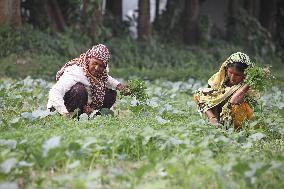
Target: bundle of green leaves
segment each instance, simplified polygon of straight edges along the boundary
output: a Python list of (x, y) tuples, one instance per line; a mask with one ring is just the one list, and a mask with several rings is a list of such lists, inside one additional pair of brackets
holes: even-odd
[(127, 83), (130, 96), (135, 97), (136, 97), (136, 100), (141, 104), (145, 104), (147, 99), (149, 98), (146, 92), (147, 87), (146, 86), (144, 81), (143, 80), (135, 79), (133, 80), (128, 80), (128, 82)]
[(246, 76), (244, 82), (250, 86), (251, 88), (260, 92), (265, 90), (272, 82), (273, 76), (272, 76), (268, 67), (264, 68), (257, 66), (254, 65), (249, 67), (245, 70), (245, 74)]

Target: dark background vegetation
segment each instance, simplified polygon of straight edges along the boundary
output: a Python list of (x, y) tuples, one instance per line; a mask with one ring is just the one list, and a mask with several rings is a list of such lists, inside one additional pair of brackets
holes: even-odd
[[(284, 2), (280, 0), (224, 0), (226, 26), (224, 31), (220, 31), (209, 15), (205, 16), (200, 14), (202, 4), (210, 0), (168, 0), (165, 11), (161, 12), (157, 9), (154, 23), (150, 22), (150, 0), (138, 0), (138, 39), (130, 38), (128, 27), (130, 22), (122, 20), (122, 0), (106, 0), (104, 9), (102, 0), (18, 0), (0, 0), (0, 76), (22, 78), (28, 76), (53, 80), (56, 72), (62, 65), (70, 59), (78, 56), (93, 45), (99, 43), (105, 43), (110, 48), (113, 57), (110, 63), (111, 71), (113, 76), (127, 78), (134, 76), (149, 80), (160, 78), (171, 80), (187, 80), (188, 78), (207, 79), (230, 54), (237, 51), (242, 51), (248, 54), (258, 64), (271, 65), (273, 70), (279, 81), (283, 83), (284, 77), (283, 64), (284, 34)], [(161, 2), (156, 0), (156, 8)]]

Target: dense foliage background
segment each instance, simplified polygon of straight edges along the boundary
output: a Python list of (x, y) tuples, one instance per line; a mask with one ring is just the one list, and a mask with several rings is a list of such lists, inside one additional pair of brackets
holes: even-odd
[[(42, 3), (32, 0), (27, 0), (20, 3), (14, 3), (14, 6), (21, 6), (20, 16), (13, 18), (13, 11), (10, 17), (6, 15), (0, 15), (5, 18), (0, 27), (0, 63), (2, 68), (0, 72), (0, 76), (17, 77), (25, 77), (29, 75), (46, 79), (53, 80), (56, 72), (64, 63), (70, 59), (78, 56), (93, 45), (99, 43), (106, 43), (111, 50), (113, 57), (110, 63), (114, 76), (126, 78), (137, 76), (149, 79), (162, 78), (173, 80), (185, 80), (189, 77), (205, 79), (213, 72), (217, 70), (219, 65), (233, 52), (242, 51), (250, 55), (256, 63), (272, 65), (276, 75), (282, 80), (283, 43), (283, 3), (275, 0), (270, 2), (271, 6), (263, 8), (265, 1), (227, 1), (226, 27), (225, 32), (217, 27), (210, 15), (200, 15), (201, 5), (207, 1), (167, 1), (166, 10), (157, 12), (153, 23), (146, 19), (149, 12), (149, 1), (145, 0), (139, 1), (138, 13), (137, 17), (130, 17), (126, 20), (122, 20), (122, 1), (101, 1), (87, 0), (81, 1), (77, 0), (71, 1), (58, 0), (46, 1)], [(138, 22), (138, 39), (133, 39), (128, 27), (135, 22)], [(262, 18), (262, 12), (265, 10), (272, 23), (272, 30)], [(139, 25), (142, 25), (144, 29), (139, 30)], [(185, 17), (190, 17), (192, 21), (188, 21)], [(11, 22), (19, 17), (19, 21)], [(190, 40), (193, 35), (195, 40)], [(195, 27), (198, 29), (193, 29), (189, 26)], [(269, 16), (269, 12), (274, 13)], [(158, 71), (162, 68), (162, 72)]]
[[(218, 28), (213, 16), (200, 14), (203, 5), (213, 1), (207, 0), (168, 0), (164, 10), (155, 9), (155, 20), (150, 23), (150, 8), (155, 4), (158, 8), (163, 0), (139, 0), (135, 16), (122, 21), (122, 0), (0, 0), (0, 173), (0, 188), (91, 188), (192, 188), (284, 188), (284, 168), (284, 98), (283, 94), (284, 78), (283, 54), (284, 44), (284, 3), (280, 0), (213, 0), (226, 9), (224, 29)], [(55, 74), (62, 65), (97, 43), (105, 43), (113, 54), (110, 63), (111, 75), (126, 83), (128, 79), (138, 78), (146, 82), (148, 100), (145, 106), (137, 106), (137, 98), (119, 96), (113, 109), (114, 115), (96, 116), (89, 119), (83, 114), (79, 120), (75, 119), (65, 120), (57, 114), (50, 113), (46, 109), (48, 91), (54, 83)], [(192, 98), (193, 91), (205, 85), (209, 76), (216, 72), (223, 61), (231, 54), (237, 51), (246, 52), (256, 64), (272, 66), (272, 74), (276, 76), (273, 86), (263, 92), (258, 103), (254, 108), (254, 118), (246, 123), (241, 131), (212, 127), (198, 113)], [(138, 31), (133, 33), (133, 27)]]

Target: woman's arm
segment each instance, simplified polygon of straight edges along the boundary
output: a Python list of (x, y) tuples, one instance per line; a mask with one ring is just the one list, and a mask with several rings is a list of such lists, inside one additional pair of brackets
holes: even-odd
[(66, 69), (64, 73), (60, 78), (53, 86), (50, 90), (49, 93), (49, 97), (47, 107), (48, 108), (54, 107), (60, 114), (64, 116), (68, 116), (69, 113), (64, 103), (64, 99), (63, 98), (66, 92), (69, 91), (72, 86), (76, 84), (79, 77), (77, 67), (73, 66), (71, 67)]
[(61, 77), (51, 89), (50, 88), (49, 95), (48, 104), (48, 108), (53, 107), (62, 115), (67, 114), (69, 113), (64, 103), (64, 99), (63, 98), (65, 94), (74, 84), (72, 81), (73, 80), (67, 80), (67, 78), (63, 76), (61, 76)]
[(205, 112), (205, 113), (208, 119), (208, 122), (213, 123), (218, 123), (218, 120), (215, 115), (211, 109), (210, 109)]
[(230, 98), (230, 103), (232, 104), (236, 104), (240, 103), (244, 101), (244, 97), (250, 88), (249, 85), (246, 84), (240, 88), (233, 94), (231, 100)]
[(106, 87), (110, 89), (117, 90), (121, 92), (123, 93), (121, 94), (128, 95), (128, 89), (127, 91), (128, 86), (122, 83), (121, 83), (109, 75), (108, 76), (108, 81)]
[(108, 80), (106, 86), (108, 88), (114, 90), (116, 90), (118, 85), (121, 83), (114, 78), (109, 75), (108, 76)]

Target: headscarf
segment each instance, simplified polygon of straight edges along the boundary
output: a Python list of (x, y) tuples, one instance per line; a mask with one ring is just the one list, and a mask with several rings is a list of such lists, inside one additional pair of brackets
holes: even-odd
[(106, 83), (108, 79), (107, 71), (106, 70), (101, 74), (97, 75), (96, 77), (91, 74), (88, 69), (88, 64), (90, 63), (90, 59), (94, 58), (102, 61), (105, 65), (106, 67), (108, 62), (111, 57), (111, 55), (108, 49), (105, 45), (101, 44), (97, 44), (99, 45), (94, 46), (86, 52), (81, 54), (79, 58), (77, 58), (73, 59), (68, 62), (57, 72), (56, 77), (56, 81), (60, 80), (59, 79), (63, 74), (66, 68), (73, 65), (76, 65), (83, 68), (84, 73), (91, 85), (91, 93), (92, 101), (90, 105), (93, 109), (98, 109), (102, 106), (105, 94)]
[(244, 85), (244, 83), (240, 83), (236, 85), (230, 86), (232, 87), (227, 86), (226, 87), (224, 83), (226, 78), (226, 68), (229, 64), (237, 62), (240, 62), (245, 64), (249, 66), (253, 65), (250, 60), (249, 56), (244, 53), (240, 52), (237, 52), (229, 56), (221, 66), (218, 72), (213, 75), (208, 81), (209, 88), (200, 89), (193, 95), (195, 102), (198, 104), (200, 113), (204, 113), (208, 110), (214, 107), (228, 99), (228, 98), (242, 86)]

